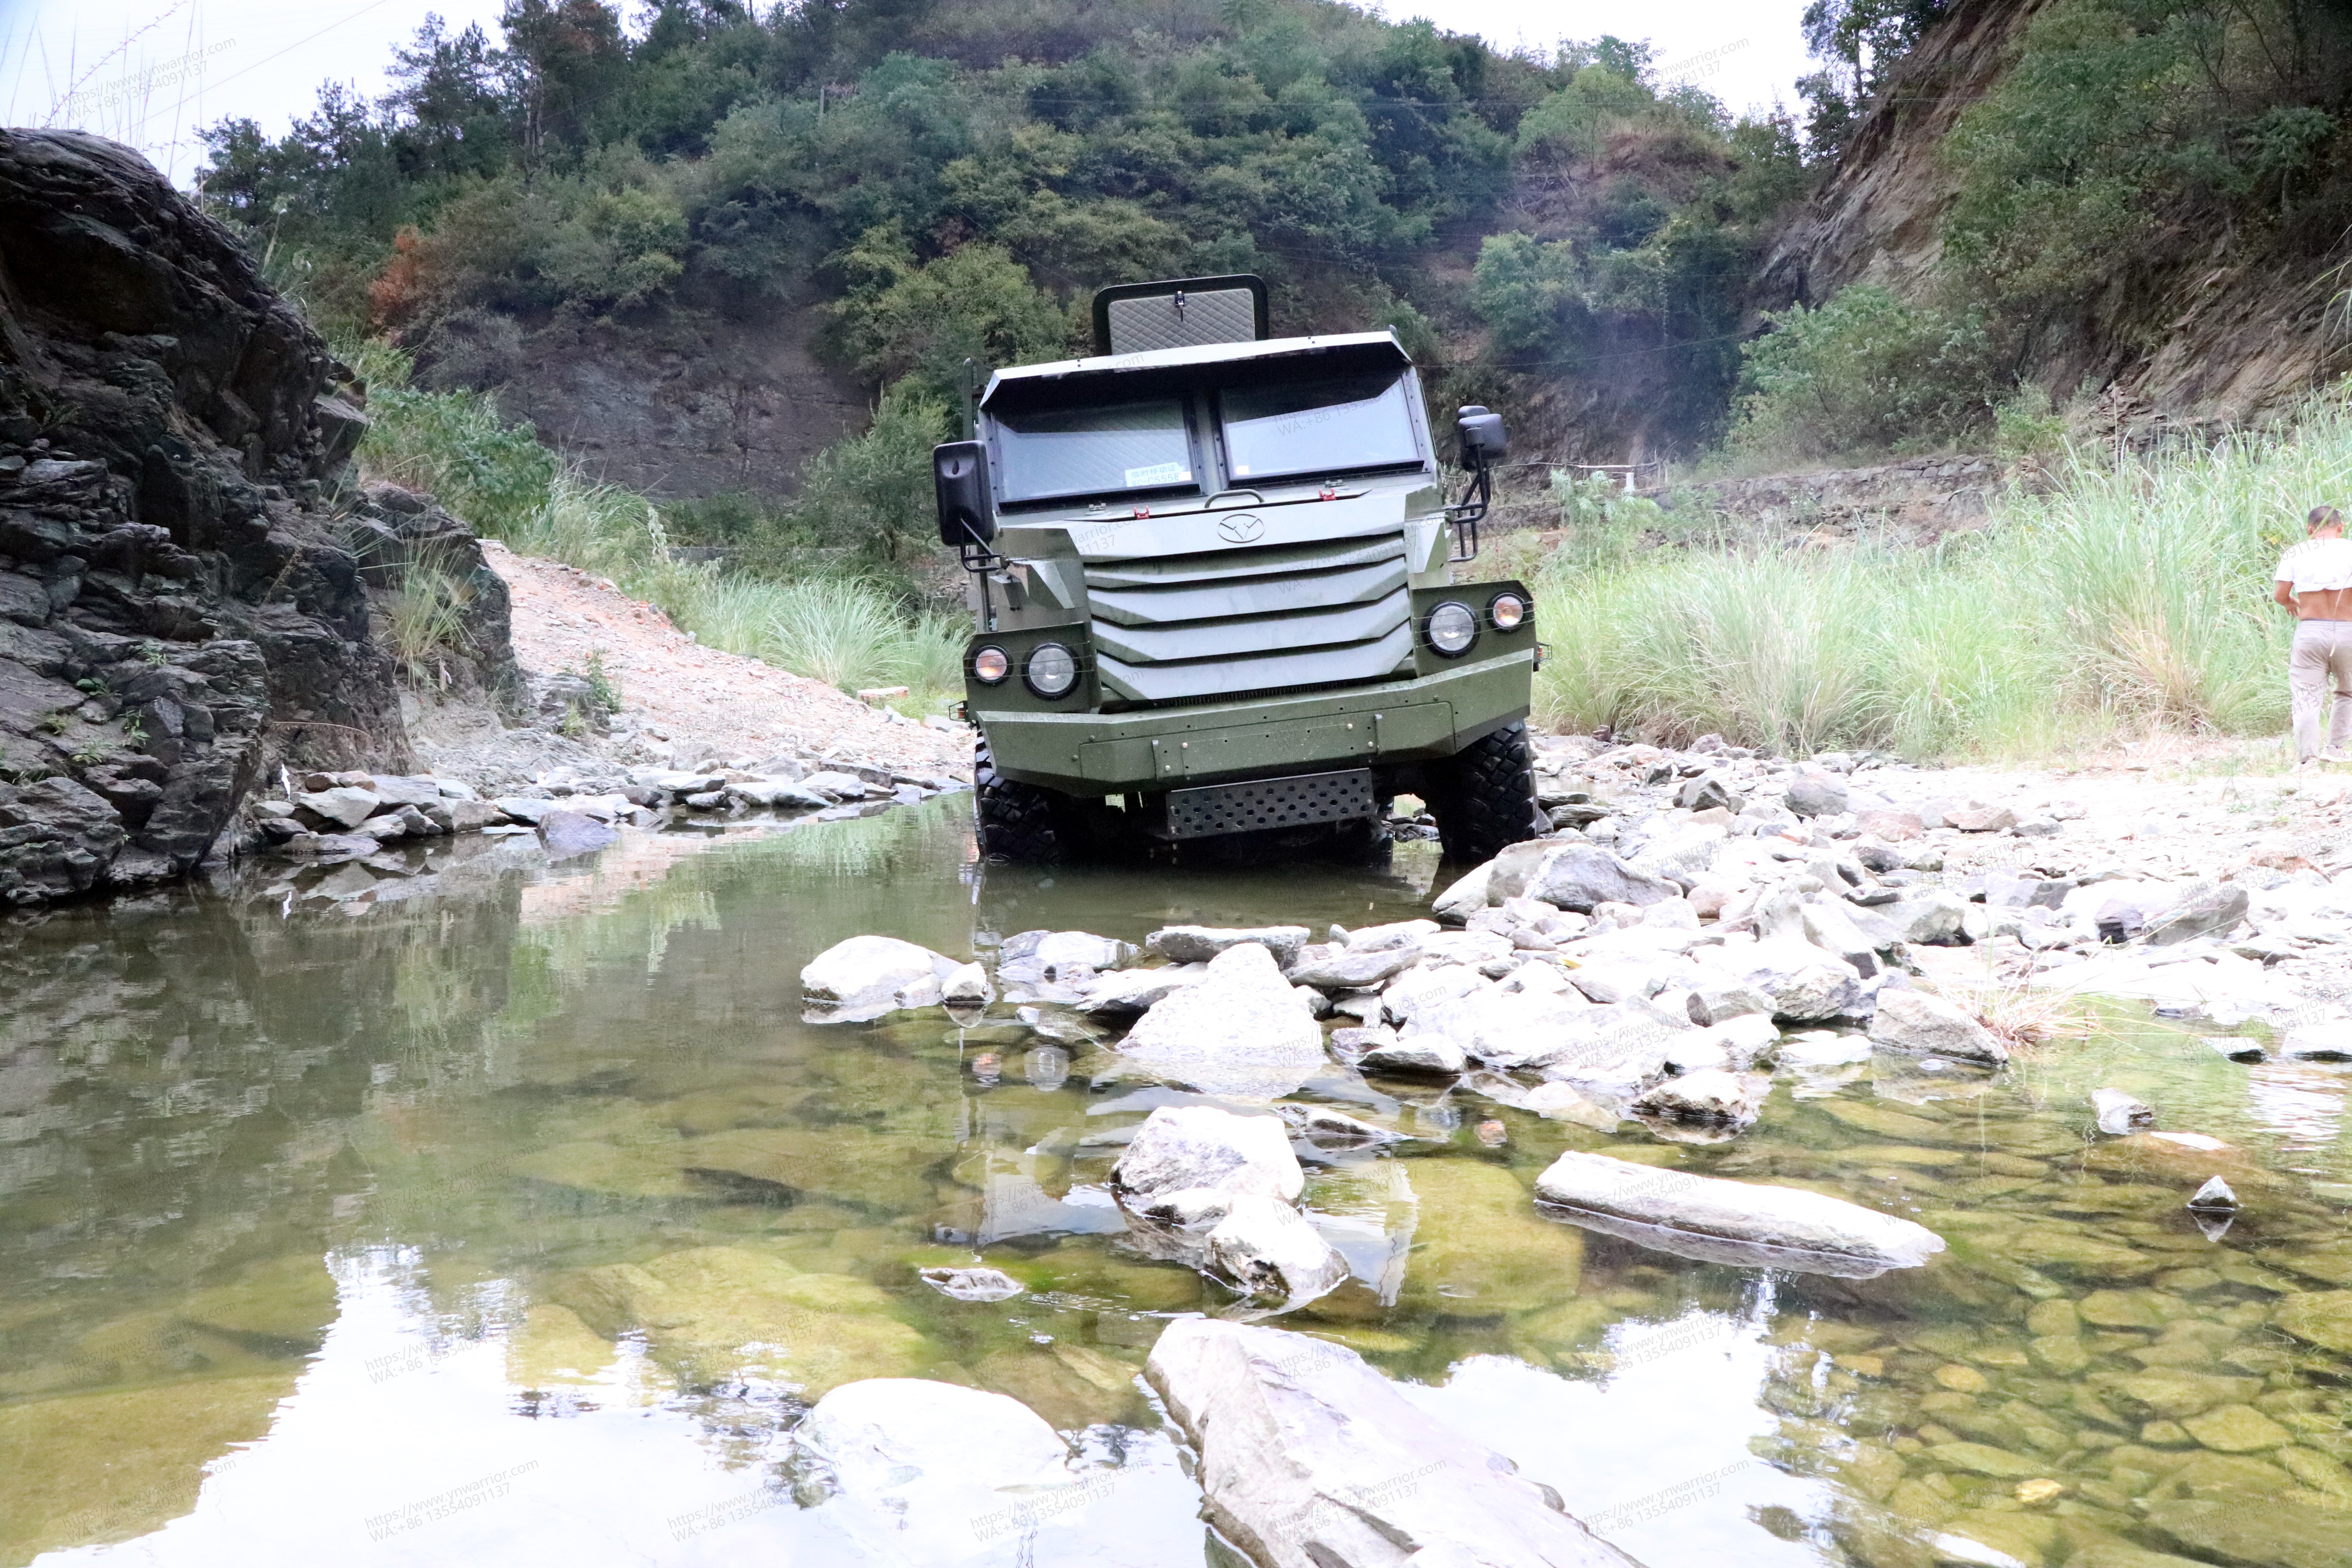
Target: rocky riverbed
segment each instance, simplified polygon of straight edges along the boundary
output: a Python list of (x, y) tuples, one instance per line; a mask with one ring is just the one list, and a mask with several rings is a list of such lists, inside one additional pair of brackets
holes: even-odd
[[(2088, 999), (2179, 1020), (2178, 1039), (2242, 1073), (2276, 1060), (2340, 1114), (2352, 1020), (2342, 1003), (2352, 883), (2325, 835), (2281, 837), (2295, 808), (2332, 824), (2342, 789), (2310, 779), (2146, 792), (2186, 808), (2157, 823), (2137, 791), (2015, 777), (1938, 775), (1874, 758), (1760, 759), (1710, 742), (1684, 752), (1557, 739), (1543, 746), (1542, 793), (1556, 831), (1434, 888), (1429, 918), (1365, 925), (1164, 926), (1130, 942), (1080, 931), (1026, 931), (955, 955), (879, 936), (837, 944), (802, 973), (809, 1021), (830, 1027), (938, 1008), (989, 1049), (972, 1059), (983, 1080), (1087, 1081), (1150, 1114), (1084, 1138), (1133, 1249), (1195, 1270), (1234, 1314), (1293, 1338), (1156, 1352), (1147, 1373), (1200, 1458), (1206, 1514), (1260, 1563), (1387, 1562), (1350, 1531), (1431, 1543), (1489, 1563), (1618, 1561), (1570, 1515), (1530, 1536), (1504, 1502), (1440, 1519), (1352, 1493), (1360, 1473), (1267, 1458), (1316, 1449), (1315, 1420), (1282, 1405), (1319, 1341), (1381, 1320), (1404, 1257), (1366, 1268), (1303, 1173), (1335, 1168), (1371, 1190), (1446, 1193), (1458, 1178), (1415, 1151), (1420, 1140), (1511, 1146), (1528, 1119), (1580, 1130), (1527, 1187), (1497, 1190), (1545, 1235), (1611, 1247), (1637, 1271), (1701, 1265), (1773, 1277), (1827, 1311), (1788, 1333), (1771, 1400), (1781, 1426), (1752, 1452), (1784, 1471), (1837, 1478), (1846, 1495), (1816, 1529), (1843, 1560), (1879, 1568), (1940, 1563), (2338, 1563), (2352, 1548), (2352, 1438), (2336, 1390), (2352, 1365), (2352, 1265), (2340, 1214), (2352, 1188), (2296, 1179), (2200, 1121), (2139, 1098), (2147, 1070), (2125, 1064), (2115, 1084), (2029, 1088), (2100, 1025)], [(1529, 1246), (1512, 1345), (1528, 1356), (1598, 1304), (1559, 1248)], [(1364, 1441), (1461, 1463), (1335, 1361), (1311, 1384)], [(1832, 1132), (1801, 1153), (1768, 1130), (1775, 1094), (1820, 1104)], [(2074, 1021), (2029, 998), (2052, 989), (2078, 999)]]

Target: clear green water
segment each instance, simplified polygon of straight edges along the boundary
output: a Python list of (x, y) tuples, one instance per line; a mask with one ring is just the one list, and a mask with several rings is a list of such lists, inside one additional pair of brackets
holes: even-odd
[[(1127, 1253), (1100, 1193), (1117, 1135), (1171, 1092), (1108, 1075), (1085, 1038), (1047, 1041), (999, 1016), (967, 1031), (938, 1014), (822, 1028), (799, 1022), (798, 967), (843, 936), (884, 931), (961, 955), (982, 931), (1081, 928), (1135, 940), (1168, 921), (1367, 922), (1418, 913), (1436, 866), (1413, 846), (1387, 872), (976, 873), (957, 800), (866, 820), (735, 837), (691, 855), (660, 838), (553, 872), (475, 862), (464, 894), (347, 909), (264, 885), (23, 920), (0, 928), (0, 1563), (105, 1553), (147, 1563), (879, 1562), (778, 1485), (794, 1394), (861, 1375), (923, 1373), (1007, 1391), (1122, 1465), (1118, 1485), (1020, 1538), (972, 1542), (970, 1563), (1201, 1564), (1208, 1551), (1177, 1456), (1134, 1375), (1165, 1315), (1228, 1304), (1190, 1272)], [(1307, 1196), (1360, 1278), (1282, 1325), (1354, 1344), (1426, 1407), (1510, 1457), (1650, 1568), (1848, 1563), (1891, 1568), (1972, 1560), (2149, 1568), (2136, 1548), (2216, 1563), (2352, 1563), (2347, 1383), (2352, 1303), (2345, 1068), (2237, 1067), (2177, 1030), (2141, 1024), (2045, 1052), (1993, 1082), (1856, 1068), (1780, 1079), (1762, 1124), (1729, 1145), (1670, 1145), (1629, 1122), (1614, 1135), (1335, 1071), (1306, 1093), (1418, 1135), (1401, 1153), (1318, 1166)], [(1952, 1243), (1933, 1267), (1861, 1282), (1691, 1264), (1538, 1217), (1528, 1184), (1568, 1146), (1706, 1172), (1804, 1183), (1921, 1219)], [(2138, 1092), (2171, 1128), (2221, 1138), (2247, 1212), (2215, 1242), (2179, 1206), (2213, 1162), (2095, 1142), (2084, 1104), (2100, 1083)], [(948, 1301), (915, 1270), (981, 1256), (1031, 1289), (1002, 1304)]]

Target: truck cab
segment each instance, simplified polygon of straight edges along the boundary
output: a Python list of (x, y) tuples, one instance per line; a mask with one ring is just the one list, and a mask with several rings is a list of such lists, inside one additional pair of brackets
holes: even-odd
[(1254, 278), (1129, 285), (1097, 297), (1097, 356), (999, 370), (976, 403), (973, 438), (934, 452), (942, 539), (962, 550), (975, 622), (965, 657), (966, 713), (980, 730), (976, 816), (983, 855), (1019, 861), (1065, 860), (1116, 837), (1168, 843), (1321, 826), (1370, 838), (1396, 793), (1418, 795), (1434, 814), (1448, 855), (1475, 860), (1539, 831), (1525, 725), (1538, 657), (1534, 598), (1521, 583), (1457, 581), (1475, 551), (1501, 422), (1484, 409), (1464, 409), (1458, 432), (1472, 489), (1452, 504), (1412, 359), (1390, 331), (1272, 339), (1265, 334), (1265, 291)]

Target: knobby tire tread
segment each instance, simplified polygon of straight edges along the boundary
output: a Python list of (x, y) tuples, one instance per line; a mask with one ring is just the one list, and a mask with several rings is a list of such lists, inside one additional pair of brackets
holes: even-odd
[(1445, 777), (1437, 800), (1429, 803), (1437, 819), (1443, 847), (1447, 858), (1471, 865), (1490, 859), (1507, 847), (1538, 836), (1533, 781), (1533, 756), (1524, 722), (1516, 722), (1465, 747), (1444, 765)]

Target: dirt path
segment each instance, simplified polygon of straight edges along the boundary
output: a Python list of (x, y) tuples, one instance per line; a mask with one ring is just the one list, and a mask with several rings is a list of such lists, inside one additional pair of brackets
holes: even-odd
[(512, 595), (512, 641), (518, 662), (535, 679), (566, 669), (583, 673), (594, 653), (621, 696), (621, 722), (657, 746), (666, 742), (681, 767), (709, 760), (756, 759), (794, 750), (836, 759), (969, 778), (971, 758), (968, 731), (943, 732), (871, 707), (831, 687), (751, 658), (700, 646), (656, 606), (630, 598), (609, 581), (554, 562), (518, 555), (494, 541), (482, 541), (484, 553)]

